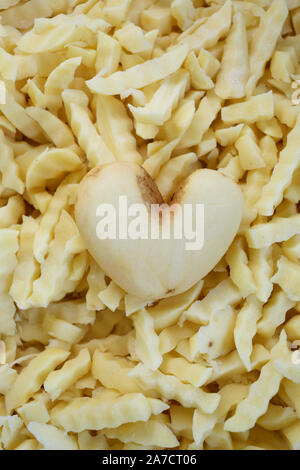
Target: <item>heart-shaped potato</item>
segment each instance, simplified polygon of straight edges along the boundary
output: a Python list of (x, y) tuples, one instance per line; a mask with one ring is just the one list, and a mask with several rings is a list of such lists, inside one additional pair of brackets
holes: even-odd
[(124, 162), (117, 162), (94, 168), (84, 178), (79, 187), (75, 211), (76, 222), (90, 253), (108, 276), (127, 292), (143, 300), (152, 301), (184, 292), (211, 271), (227, 251), (237, 232), (241, 221), (243, 210), (243, 197), (240, 188), (231, 180), (216, 171), (204, 169), (197, 170), (184, 181), (173, 196), (172, 202), (184, 206), (188, 204), (194, 208), (198, 204), (204, 204), (204, 244), (202, 249), (195, 251), (186, 250), (186, 239), (150, 239), (108, 239), (104, 240), (97, 237), (97, 225), (100, 219), (96, 215), (98, 207), (103, 204), (112, 205), (118, 214), (120, 196), (127, 196), (128, 207), (133, 204), (141, 204), (146, 206), (150, 223), (151, 219), (150, 205), (163, 203), (162, 197), (155, 183), (145, 170), (136, 164)]

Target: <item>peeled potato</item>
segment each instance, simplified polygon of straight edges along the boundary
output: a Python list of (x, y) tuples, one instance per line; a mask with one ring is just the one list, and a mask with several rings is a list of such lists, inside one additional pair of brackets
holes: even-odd
[[(204, 204), (204, 244), (201, 250), (186, 251), (186, 239), (151, 239), (113, 239), (99, 240), (96, 231), (99, 219), (96, 215), (99, 204), (112, 204), (118, 213), (119, 196), (127, 196), (128, 208), (133, 204), (144, 204), (148, 211), (148, 224), (151, 222), (150, 204), (162, 204), (163, 200), (156, 185), (144, 169), (134, 163), (120, 162), (113, 163), (95, 168), (88, 173), (80, 185), (75, 210), (76, 222), (89, 251), (99, 265), (110, 278), (127, 292), (144, 300), (155, 300), (184, 292), (211, 271), (223, 256), (237, 233), (243, 213), (243, 197), (240, 189), (234, 182), (216, 171), (204, 169), (197, 170), (184, 181), (173, 196), (172, 202), (180, 205), (191, 204), (194, 210), (197, 204)], [(171, 217), (171, 235), (174, 221)]]

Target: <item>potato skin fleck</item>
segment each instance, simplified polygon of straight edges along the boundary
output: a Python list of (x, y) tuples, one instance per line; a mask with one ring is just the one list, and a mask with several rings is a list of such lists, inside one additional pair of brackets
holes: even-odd
[(149, 174), (141, 167), (141, 171), (136, 177), (137, 183), (141, 193), (144, 202), (148, 208), (153, 204), (163, 204), (164, 202), (163, 198), (161, 195), (157, 186)]
[(97, 177), (100, 172), (101, 172), (102, 168), (103, 167), (98, 166), (94, 168), (86, 175), (86, 178), (93, 178)]
[(174, 287), (173, 289), (169, 289), (166, 291), (166, 295), (167, 295), (171, 294), (175, 292), (175, 291)]
[(185, 193), (188, 182), (188, 177), (176, 190), (171, 199), (171, 203), (174, 204), (178, 203), (180, 204), (184, 194)]

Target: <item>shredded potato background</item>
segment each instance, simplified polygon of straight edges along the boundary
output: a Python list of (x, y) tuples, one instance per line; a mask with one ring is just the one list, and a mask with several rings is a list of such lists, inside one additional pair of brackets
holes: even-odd
[[(185, 450), (208, 449), (300, 449), (300, 354), (293, 350), (300, 339), (300, 99), (300, 0), (0, 0), (0, 358), (0, 449), (69, 449), (73, 450), (180, 449)], [(215, 169), (240, 184), (245, 200), (245, 211), (240, 230), (227, 253), (210, 274), (186, 293), (148, 305), (127, 294), (109, 278), (89, 256), (73, 218), (78, 185), (90, 168), (116, 160), (130, 161), (142, 165), (154, 179), (167, 202), (182, 180), (198, 168)]]

